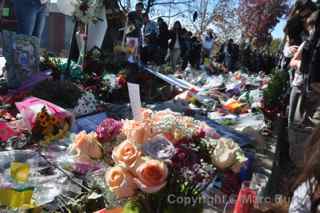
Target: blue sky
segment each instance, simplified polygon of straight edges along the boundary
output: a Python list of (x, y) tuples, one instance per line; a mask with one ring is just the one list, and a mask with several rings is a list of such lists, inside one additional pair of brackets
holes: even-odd
[(278, 24), (274, 29), (272, 33), (273, 37), (276, 38), (283, 38), (284, 35), (283, 30), (285, 26), (286, 22), (286, 20), (285, 19), (281, 19), (281, 20)]

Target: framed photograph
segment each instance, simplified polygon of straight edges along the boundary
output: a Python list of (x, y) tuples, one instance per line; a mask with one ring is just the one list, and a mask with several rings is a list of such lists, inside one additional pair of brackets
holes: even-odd
[(6, 78), (8, 82), (8, 86), (14, 88), (19, 87), (22, 83), (30, 78), (34, 74), (39, 72), (40, 54), (39, 52), (40, 48), (40, 42), (38, 38), (30, 36), (22, 35), (18, 35), (14, 32), (7, 31), (3, 31), (2, 35), (3, 37), (3, 54), (6, 59)]

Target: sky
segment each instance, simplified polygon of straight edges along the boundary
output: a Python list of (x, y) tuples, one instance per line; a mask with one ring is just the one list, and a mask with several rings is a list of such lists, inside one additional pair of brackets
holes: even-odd
[(277, 25), (274, 29), (272, 33), (272, 36), (275, 38), (283, 38), (284, 35), (283, 30), (285, 26), (286, 22), (285, 18), (284, 20), (283, 18)]

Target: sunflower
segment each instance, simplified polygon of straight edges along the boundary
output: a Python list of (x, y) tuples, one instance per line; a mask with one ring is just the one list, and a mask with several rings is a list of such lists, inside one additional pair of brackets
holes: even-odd
[(40, 121), (40, 126), (44, 128), (48, 127), (49, 126), (49, 122), (46, 120), (42, 120), (44, 121)]
[(51, 124), (56, 126), (57, 125), (59, 124), (59, 120), (54, 116), (52, 116), (50, 120)]
[(47, 115), (46, 114), (41, 112), (41, 113), (38, 114), (38, 118), (37, 119), (41, 122), (46, 120)]

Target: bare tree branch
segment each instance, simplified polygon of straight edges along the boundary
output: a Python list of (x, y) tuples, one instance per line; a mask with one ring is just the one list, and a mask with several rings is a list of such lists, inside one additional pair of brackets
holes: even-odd
[(154, 6), (155, 0), (148, 0), (146, 10), (147, 15), (149, 13), (152, 6)]
[(171, 18), (176, 17), (182, 15), (188, 11), (189, 10), (185, 10), (180, 12), (179, 12), (173, 15), (167, 16), (160, 16), (163, 18)]
[(118, 3), (122, 10), (126, 13), (128, 12), (128, 11), (122, 3), (122, 1), (121, 0), (117, 0)]
[(192, 2), (192, 0), (190, 0), (175, 2), (174, 0), (170, 2), (154, 2), (152, 6), (160, 5), (164, 5), (175, 4), (175, 5), (182, 4), (187, 4)]

